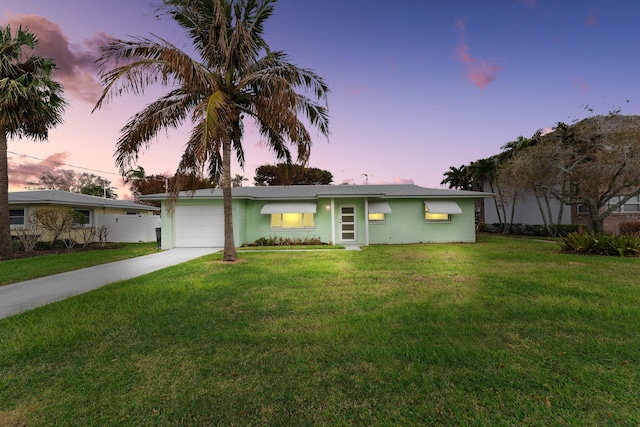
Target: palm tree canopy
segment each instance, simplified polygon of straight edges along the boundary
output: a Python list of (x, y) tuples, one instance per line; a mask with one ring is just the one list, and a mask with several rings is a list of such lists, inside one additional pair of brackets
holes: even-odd
[(20, 26), (14, 36), (11, 31), (11, 26), (0, 27), (0, 261), (9, 257), (11, 236), (9, 219), (7, 142), (8, 138), (15, 137), (20, 138), (24, 137), (45, 141), (48, 137), (48, 130), (62, 122), (62, 114), (66, 105), (62, 95), (62, 86), (51, 78), (56, 66), (54, 62), (39, 55), (34, 50), (38, 43), (36, 35)]
[(214, 179), (221, 173), (221, 149), (224, 142), (230, 142), (240, 165), (245, 164), (241, 141), (244, 129), (242, 119), (246, 116), (255, 119), (262, 136), (278, 158), (291, 162), (290, 145), (297, 149), (297, 161), (307, 162), (311, 145), (311, 136), (298, 116), (299, 112), (326, 137), (329, 133), (326, 100), (328, 85), (313, 71), (292, 65), (284, 53), (271, 51), (262, 36), (265, 21), (272, 15), (275, 0), (165, 0), (163, 10), (188, 32), (199, 57), (195, 58), (162, 38), (137, 38), (131, 41), (115, 40), (104, 50), (99, 64), (105, 89), (95, 108), (99, 109), (107, 99), (128, 92), (140, 95), (149, 85), (158, 84), (173, 87), (170, 91), (133, 116), (124, 127), (116, 148), (116, 163), (123, 170), (131, 168), (142, 150), (146, 149), (161, 130), (179, 127), (189, 119), (194, 126), (178, 169), (180, 173), (208, 170)]
[[(43, 57), (33, 52), (38, 44), (36, 34), (20, 26), (14, 36), (11, 31), (11, 26), (0, 27), (0, 129), (7, 137), (26, 137), (38, 140), (47, 140), (49, 129), (62, 122), (62, 116), (66, 103), (62, 97), (63, 90), (61, 85), (52, 79), (52, 74), (56, 67), (54, 61)], [(24, 50), (30, 50), (30, 55), (26, 54)]]

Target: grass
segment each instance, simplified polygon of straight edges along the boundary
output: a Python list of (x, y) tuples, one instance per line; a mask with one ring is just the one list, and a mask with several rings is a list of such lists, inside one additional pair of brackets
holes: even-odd
[(156, 243), (150, 243), (112, 244), (104, 248), (82, 251), (75, 251), (67, 253), (45, 255), (19, 259), (0, 261), (0, 286), (31, 279), (65, 272), (101, 264), (149, 254), (157, 252)]
[(434, 425), (491, 426), (523, 425), (640, 426), (640, 299), (638, 259), (560, 255), (556, 244), (529, 240), (482, 236), (478, 244), (373, 246), (360, 251), (264, 252), (243, 253), (241, 263), (225, 264), (217, 254), (123, 282), (0, 321), (0, 425), (131, 426), (219, 425), (252, 426)]

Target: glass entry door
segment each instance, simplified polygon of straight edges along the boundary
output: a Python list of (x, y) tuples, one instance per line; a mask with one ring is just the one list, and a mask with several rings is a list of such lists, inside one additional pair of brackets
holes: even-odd
[(346, 241), (351, 242), (356, 241), (356, 223), (355, 206), (342, 206), (340, 209), (340, 240), (344, 242)]

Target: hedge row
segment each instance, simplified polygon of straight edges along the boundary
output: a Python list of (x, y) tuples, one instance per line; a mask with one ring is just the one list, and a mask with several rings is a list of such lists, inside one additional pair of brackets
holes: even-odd
[[(510, 225), (508, 234), (534, 236), (549, 236), (547, 229), (544, 225), (540, 225), (520, 224), (519, 223)], [(504, 224), (498, 223), (488, 224), (480, 223), (478, 226), (478, 231), (492, 233), (504, 233)], [(556, 233), (552, 235), (560, 236), (565, 235), (570, 233), (579, 231), (580, 225), (561, 224), (556, 226), (555, 225)]]

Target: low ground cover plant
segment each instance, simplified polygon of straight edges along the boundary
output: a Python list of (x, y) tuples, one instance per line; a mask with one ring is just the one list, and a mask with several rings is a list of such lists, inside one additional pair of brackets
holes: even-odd
[(477, 244), (369, 246), (360, 251), (244, 252), (239, 263), (222, 263), (218, 254), (123, 282), (0, 321), (0, 425), (131, 426), (216, 425), (309, 426), (382, 425), (500, 426), (521, 425), (640, 426), (640, 359), (637, 352), (640, 339), (640, 265), (636, 258), (592, 257), (559, 253), (554, 243), (483, 235)]
[(558, 242), (562, 252), (571, 253), (593, 255), (601, 255), (627, 257), (636, 257), (640, 256), (640, 234), (627, 234), (615, 235), (608, 233), (595, 233), (588, 231), (586, 232), (577, 232), (571, 233), (564, 237)]
[(505, 224), (499, 223), (492, 223), (488, 224), (484, 223), (480, 223), (478, 226), (478, 231), (488, 233), (516, 235), (531, 236), (548, 237), (563, 236), (579, 230), (581, 226), (579, 225), (567, 224), (555, 224), (547, 228), (545, 225), (539, 224), (522, 224), (520, 223), (510, 224), (508, 228), (508, 233), (504, 232), (505, 228)]
[(256, 246), (309, 246), (313, 245), (316, 246), (327, 245), (326, 243), (322, 242), (320, 238), (315, 236), (311, 237), (294, 237), (271, 236), (267, 237), (262, 237), (253, 242), (245, 245), (249, 247)]

